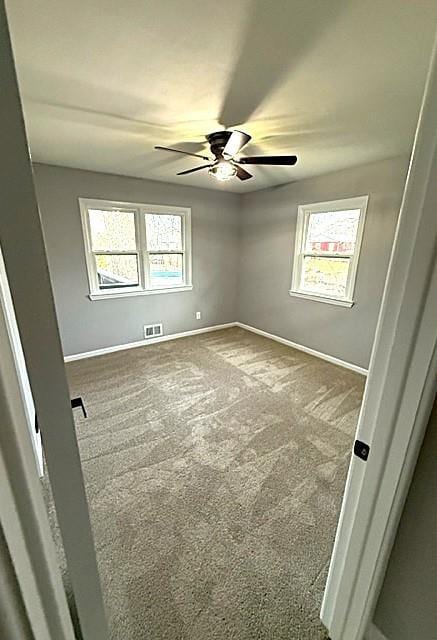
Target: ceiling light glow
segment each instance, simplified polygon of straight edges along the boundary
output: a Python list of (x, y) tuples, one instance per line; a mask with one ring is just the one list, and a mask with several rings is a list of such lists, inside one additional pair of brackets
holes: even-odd
[(221, 181), (226, 181), (234, 177), (237, 172), (236, 168), (233, 164), (228, 161), (223, 160), (216, 163), (209, 171), (215, 178)]

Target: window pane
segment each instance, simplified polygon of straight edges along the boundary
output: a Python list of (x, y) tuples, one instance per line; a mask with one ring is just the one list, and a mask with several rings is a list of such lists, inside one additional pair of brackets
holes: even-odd
[(146, 214), (146, 226), (147, 248), (150, 251), (157, 251), (162, 250), (175, 251), (182, 250), (182, 217), (179, 215), (163, 214)]
[(135, 215), (133, 211), (106, 210), (89, 209), (89, 214), (91, 237), (91, 242), (93, 251), (127, 251), (136, 249), (135, 230)]
[(352, 255), (354, 252), (360, 214), (360, 209), (353, 209), (353, 210), (313, 213), (309, 217), (305, 249), (305, 253), (336, 253), (348, 255)]
[(303, 260), (303, 265), (301, 286), (301, 290), (310, 293), (338, 298), (340, 299), (345, 298), (347, 280), (350, 264), (350, 258), (334, 258), (305, 256)]
[(152, 287), (171, 287), (183, 284), (183, 258), (182, 254), (149, 254), (150, 274), (150, 282)]
[(137, 256), (135, 255), (95, 255), (98, 278), (99, 288), (104, 289), (138, 286), (139, 282)]

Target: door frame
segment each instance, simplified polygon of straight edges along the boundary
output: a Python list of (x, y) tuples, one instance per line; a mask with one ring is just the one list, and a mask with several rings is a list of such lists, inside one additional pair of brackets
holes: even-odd
[[(435, 121), (437, 110), (437, 67), (434, 55), (421, 112), (371, 361), (368, 380), (358, 427), (358, 436), (372, 445), (367, 463), (352, 458), (321, 614), (333, 640), (362, 640), (373, 610), (390, 548), (429, 415), (434, 390), (433, 375), (436, 371), (437, 328), (434, 322), (437, 310), (437, 271), (435, 267), (435, 251), (437, 239), (436, 188), (431, 179), (431, 170), (437, 171), (437, 129)], [(107, 640), (107, 631), (85, 494), (74, 428), (38, 209), (34, 192), (30, 161), (4, 6), (0, 0), (0, 75), (4, 91), (0, 126), (4, 141), (3, 153), (8, 159), (0, 174), (4, 212), (0, 218), (0, 237), (21, 339), (36, 407), (43, 431), (48, 466), (68, 563), (85, 640)], [(0, 411), (11, 411), (4, 388), (0, 385)], [(22, 500), (27, 501), (32, 494), (32, 481), (22, 485)], [(30, 545), (25, 554), (35, 563), (42, 561)], [(48, 579), (36, 584), (36, 592), (42, 596)], [(10, 461), (3, 455), (0, 460), (10, 473)], [(25, 470), (17, 466), (14, 473), (24, 478)], [(19, 504), (17, 497), (11, 494), (9, 505)], [(17, 550), (11, 555), (17, 563), (21, 553)], [(10, 413), (11, 424), (18, 424), (18, 418)], [(52, 585), (55, 592), (60, 590), (59, 581)], [(16, 248), (25, 246), (27, 251), (19, 252)], [(64, 636), (68, 638), (68, 624)]]
[[(7, 159), (2, 165), (0, 173), (0, 191), (2, 195), (0, 222), (0, 243), (33, 398), (43, 441), (45, 457), (76, 606), (83, 640), (107, 640), (109, 635), (101, 588), (78, 447), (48, 266), (43, 233), (34, 186), (32, 168), (13, 55), (4, 0), (0, 0), (0, 84), (2, 88), (0, 131), (3, 157)], [(33, 551), (31, 544), (27, 550), (35, 564), (44, 563), (46, 558)], [(23, 499), (30, 499), (31, 486), (23, 486)], [(17, 467), (14, 472), (20, 476), (26, 472), (25, 468)], [(42, 593), (46, 585), (44, 581), (38, 585)], [(4, 462), (9, 470), (10, 460), (4, 456)], [(12, 557), (14, 564), (19, 561), (19, 554)], [(7, 416), (8, 407), (6, 395), (4, 410)], [(16, 417), (10, 415), (10, 423), (15, 424)], [(1, 445), (7, 447), (8, 437)]]
[(436, 259), (437, 237), (437, 77), (436, 41), (431, 61), (414, 143), (371, 359), (367, 383), (357, 429), (357, 438), (371, 445), (367, 463), (354, 456), (351, 461), (320, 618), (328, 629), (332, 640), (362, 640), (371, 621), (392, 546), (436, 392), (437, 356), (437, 271)]
[(43, 498), (27, 422), (27, 418), (20, 387), (20, 382), (4, 309), (0, 307), (0, 421), (2, 426), (0, 432), (0, 523), (12, 562), (32, 635), (35, 640), (74, 640), (74, 633), (46, 510)]

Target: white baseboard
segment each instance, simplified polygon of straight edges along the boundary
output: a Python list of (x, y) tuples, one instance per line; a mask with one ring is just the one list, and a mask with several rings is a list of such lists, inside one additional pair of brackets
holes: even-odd
[(232, 322), (224, 324), (201, 328), (179, 333), (166, 335), (145, 340), (103, 348), (81, 353), (69, 355), (64, 357), (64, 362), (69, 362), (98, 356), (128, 349), (136, 348), (200, 334), (228, 328), (236, 326), (304, 352), (332, 363), (349, 369), (363, 375), (367, 375), (367, 370), (361, 367), (296, 343), (286, 339), (245, 324), (238, 322)]
[(354, 364), (342, 360), (333, 356), (320, 352), (308, 347), (298, 344), (286, 339), (267, 332), (245, 324), (236, 321), (235, 325), (264, 337), (266, 337), (293, 348), (335, 364), (351, 370), (367, 377), (368, 370)]
[(372, 623), (369, 626), (365, 635), (365, 640), (388, 640), (384, 634)]
[(184, 332), (166, 335), (154, 338), (145, 339), (140, 341), (103, 348), (81, 353), (65, 356), (63, 361), (69, 362), (93, 357), (134, 348), (141, 347), (195, 335), (224, 329), (236, 326), (235, 322), (196, 329)]

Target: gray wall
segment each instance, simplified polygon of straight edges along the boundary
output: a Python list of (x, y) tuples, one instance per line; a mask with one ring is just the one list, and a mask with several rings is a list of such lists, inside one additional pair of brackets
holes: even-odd
[[(237, 320), (363, 367), (368, 365), (409, 158), (402, 157), (371, 164), (241, 196), (229, 193), (45, 165), (35, 165), (36, 186), (44, 230), (64, 353), (68, 355), (143, 339), (143, 325), (163, 321), (166, 334), (174, 333)], [(188, 206), (192, 208), (193, 272), (193, 291), (92, 301), (88, 297), (88, 286), (78, 202), (78, 196), (117, 200)], [(355, 294), (356, 303), (352, 309), (289, 297), (298, 204), (350, 197), (364, 194), (370, 195)], [(202, 311), (202, 321), (195, 320), (195, 311)]]
[[(408, 158), (402, 157), (358, 167), (287, 185), (246, 194), (242, 199), (240, 280), (237, 313), (239, 321), (363, 367), (368, 368), (370, 354), (407, 170)], [(297, 207), (301, 204), (345, 198), (366, 194), (370, 195), (355, 293), (356, 304), (351, 309), (292, 297), (288, 293), (291, 283), (291, 271), (294, 247)]]
[(389, 640), (437, 640), (437, 505), (436, 501), (437, 487), (437, 400), (433, 410), (397, 534), (374, 618), (375, 624)]
[[(163, 321), (166, 334), (234, 321), (236, 313), (236, 285), (239, 196), (229, 193), (58, 167), (35, 164), (34, 168), (37, 193), (41, 214), (64, 352), (67, 355), (135, 341), (143, 339), (143, 325)], [(90, 301), (87, 296), (89, 292), (78, 203), (78, 196), (113, 200), (188, 206), (192, 208), (193, 285), (193, 291), (124, 298)], [(195, 320), (195, 311), (202, 311), (202, 321)]]

